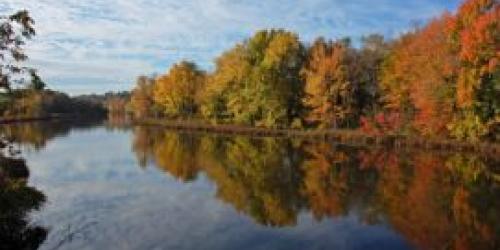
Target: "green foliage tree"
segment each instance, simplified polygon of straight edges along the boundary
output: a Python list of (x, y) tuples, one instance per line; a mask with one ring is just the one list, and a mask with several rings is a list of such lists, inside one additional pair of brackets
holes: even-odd
[(356, 59), (352, 60), (351, 71), (352, 69), (352, 74), (358, 83), (358, 91), (356, 94), (358, 112), (363, 115), (369, 115), (375, 113), (382, 108), (380, 100), (381, 92), (379, 85), (380, 79), (380, 70), (391, 50), (390, 44), (385, 40), (384, 36), (377, 34), (372, 34), (362, 38), (362, 46), (360, 50), (356, 52)]
[(38, 85), (41, 81), (34, 70), (21, 64), (24, 61), (28, 58), (24, 51), (23, 47), (28, 39), (29, 41), (35, 34), (34, 21), (26, 10), (22, 10), (8, 16), (0, 16), (0, 88), (10, 91), (13, 83), (24, 83), (26, 82), (24, 78), (27, 75), (31, 76)]
[[(240, 96), (241, 86), (248, 83), (247, 77), (250, 73), (251, 66), (246, 57), (245, 47), (239, 44), (230, 50), (225, 52), (220, 57), (216, 59), (216, 70), (207, 79), (204, 91), (201, 112), (204, 117), (216, 123), (227, 122), (233, 122), (235, 114), (234, 113), (237, 106), (247, 102), (247, 95)], [(231, 100), (232, 111), (229, 110), (228, 105)]]
[(304, 49), (296, 34), (281, 30), (268, 30), (259, 32), (250, 39), (228, 51), (216, 61), (217, 67), (210, 81), (208, 81), (206, 101), (202, 111), (207, 118), (219, 120), (223, 117), (235, 123), (268, 127), (286, 127), (295, 119), (299, 119), (302, 110), (300, 101), (302, 94), (302, 82), (299, 74), (303, 63)]
[(31, 77), (31, 82), (29, 86), (29, 89), (36, 91), (39, 91), (43, 90), (46, 86), (45, 82), (38, 76), (35, 70), (31, 69), (29, 72), (29, 73)]

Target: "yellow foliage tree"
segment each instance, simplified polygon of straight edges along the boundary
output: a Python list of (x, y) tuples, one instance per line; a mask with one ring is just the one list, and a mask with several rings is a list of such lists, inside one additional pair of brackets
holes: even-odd
[(205, 77), (205, 73), (199, 69), (194, 63), (184, 61), (174, 65), (167, 74), (157, 78), (153, 93), (155, 102), (159, 104), (163, 109), (164, 114), (171, 117), (192, 117), (195, 113), (198, 107), (198, 97), (203, 87)]
[(310, 122), (324, 128), (337, 127), (346, 125), (354, 114), (355, 102), (354, 94), (356, 89), (355, 82), (351, 81), (349, 65), (350, 58), (348, 45), (343, 42), (327, 42), (320, 38), (313, 45), (309, 51), (309, 56), (305, 67), (302, 72), (305, 79), (305, 96), (303, 100), (304, 106), (310, 110), (306, 119)]
[(139, 118), (144, 118), (153, 115), (155, 108), (154, 109), (155, 104), (153, 98), (154, 80), (146, 76), (138, 76), (136, 86), (132, 91), (131, 96), (130, 103), (134, 117)]

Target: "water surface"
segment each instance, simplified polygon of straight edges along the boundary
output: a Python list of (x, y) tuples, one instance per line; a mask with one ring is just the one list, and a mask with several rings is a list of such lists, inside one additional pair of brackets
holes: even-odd
[[(104, 124), (34, 123), (1, 127), (1, 132), (17, 141), (30, 172), (26, 187), (35, 193), (39, 192), (46, 197), (17, 215), (25, 221), (19, 234), (38, 236), (19, 237), (19, 241), (32, 241), (31, 248), (50, 249), (459, 249), (494, 249), (500, 247), (500, 183), (498, 161), (475, 155), (433, 153), (421, 151), (395, 152), (390, 150), (357, 148), (330, 143), (280, 139), (183, 133), (150, 127), (126, 127)], [(10, 237), (0, 231), (0, 239)], [(14, 227), (4, 221), (2, 227)]]

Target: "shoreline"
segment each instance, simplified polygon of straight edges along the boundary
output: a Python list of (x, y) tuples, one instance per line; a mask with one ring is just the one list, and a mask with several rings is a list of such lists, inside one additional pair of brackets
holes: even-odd
[[(307, 129), (277, 129), (236, 125), (232, 125), (222, 124), (216, 125), (204, 123), (197, 121), (175, 121), (159, 119), (146, 119), (142, 120), (130, 120), (131, 125), (148, 126), (155, 126), (173, 130), (200, 133), (205, 133), (234, 136), (236, 135), (256, 137), (270, 137), (290, 139), (300, 139), (312, 141), (326, 141), (341, 144), (364, 147), (369, 146), (387, 147), (393, 149), (418, 149), (449, 152), (474, 153), (489, 155), (496, 157), (500, 156), (500, 143), (483, 142), (475, 143), (465, 142), (451, 139), (410, 136), (392, 135), (368, 135), (359, 130), (349, 129), (305, 130)], [(37, 122), (78, 118), (78, 116), (58, 115), (53, 114), (48, 116), (38, 117), (22, 117), (0, 118), (0, 125), (5, 125), (21, 123)]]
[(368, 135), (358, 130), (340, 129), (316, 130), (294, 129), (275, 129), (234, 125), (219, 125), (203, 124), (198, 122), (186, 121), (173, 121), (157, 119), (133, 120), (132, 125), (149, 126), (156, 126), (174, 130), (217, 134), (238, 135), (259, 137), (298, 138), (308, 140), (314, 140), (329, 141), (344, 144), (359, 146), (381, 146), (399, 149), (408, 149), (415, 148), (438, 151), (459, 152), (467, 152), (485, 154), (495, 156), (500, 155), (500, 144), (485, 142), (474, 143), (459, 141), (451, 139), (436, 139), (424, 137), (393, 135)]
[(16, 117), (4, 118), (0, 118), (0, 125), (12, 124), (19, 123), (33, 122), (40, 121), (47, 121), (55, 119), (60, 119), (65, 117), (57, 116), (53, 116), (49, 115), (51, 116), (35, 117)]
[[(6, 125), (19, 123), (40, 122), (56, 121), (65, 120), (73, 120), (88, 119), (101, 118), (97, 115), (98, 116), (83, 116), (76, 114), (50, 114), (50, 115), (38, 117), (7, 117), (9, 118), (1, 117), (0, 120), (0, 125)], [(103, 119), (106, 119), (106, 116), (104, 116)]]

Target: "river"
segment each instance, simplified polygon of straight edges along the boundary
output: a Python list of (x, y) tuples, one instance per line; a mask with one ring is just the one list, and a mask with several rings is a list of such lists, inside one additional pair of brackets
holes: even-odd
[(0, 204), (0, 216), (7, 219), (0, 220), (0, 249), (19, 247), (30, 249), (280, 249), (497, 249), (500, 245), (500, 160), (472, 154), (446, 153), (414, 150), (398, 151), (381, 148), (359, 148), (331, 143), (283, 139), (184, 133), (152, 127), (127, 126), (110, 122), (82, 123), (40, 122), (1, 126), (1, 133), (14, 141), (15, 149), (21, 151), (17, 158), (25, 159), (29, 172), (27, 182), (15, 188), (5, 188), (1, 196), (10, 197), (10, 190), (15, 193), (16, 200), (27, 200), (27, 204)]

